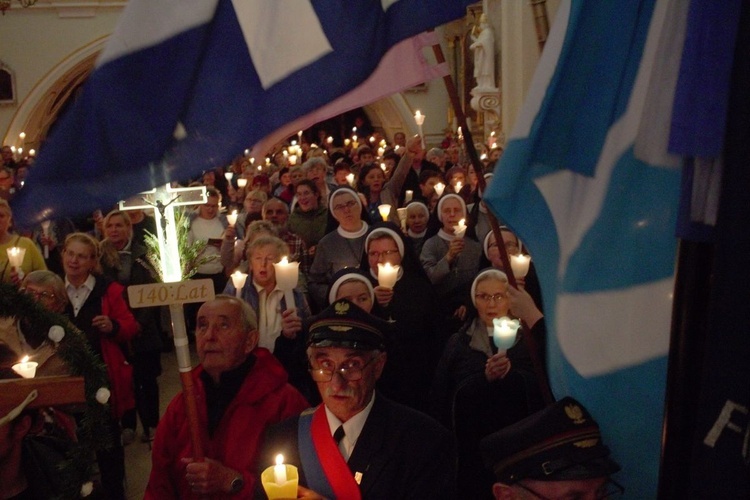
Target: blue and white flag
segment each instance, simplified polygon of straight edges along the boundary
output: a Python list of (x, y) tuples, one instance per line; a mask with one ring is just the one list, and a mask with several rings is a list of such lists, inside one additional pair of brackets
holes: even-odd
[(586, 405), (602, 427), (604, 438), (623, 470), (617, 476), (625, 486), (628, 498), (656, 498), (677, 241), (674, 235), (679, 196), (680, 158), (667, 154), (673, 91), (677, 78), (688, 3), (644, 0), (623, 3), (582, 0), (562, 2), (528, 95), (485, 199), (493, 211), (518, 233), (533, 257), (542, 286), (548, 330), (548, 370), (555, 396), (572, 395)]
[(16, 222), (22, 225), (108, 206), (132, 194), (168, 182), (187, 178), (209, 168), (229, 163), (233, 157), (279, 127), (345, 94), (370, 76), (387, 50), (399, 41), (464, 15), (468, 0), (130, 0), (117, 27), (75, 105), (57, 124), (42, 148), (24, 188), (14, 202)]

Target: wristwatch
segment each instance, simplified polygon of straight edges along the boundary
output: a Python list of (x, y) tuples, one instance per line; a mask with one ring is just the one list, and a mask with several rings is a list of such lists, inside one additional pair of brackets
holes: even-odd
[(242, 475), (238, 475), (231, 481), (230, 486), (230, 493), (235, 494), (239, 493), (243, 488), (245, 483)]

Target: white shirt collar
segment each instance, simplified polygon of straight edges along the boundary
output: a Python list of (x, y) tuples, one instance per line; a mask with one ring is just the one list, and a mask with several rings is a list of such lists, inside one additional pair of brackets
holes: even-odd
[(95, 277), (91, 274), (89, 274), (86, 280), (82, 284), (81, 286), (77, 287), (68, 280), (67, 275), (65, 278), (65, 283), (66, 289), (70, 288), (74, 290), (79, 289), (83, 287), (87, 288), (90, 292), (94, 288), (96, 281)]
[[(375, 392), (374, 390), (370, 401), (364, 409), (343, 423), (345, 435), (341, 442), (346, 450), (344, 457), (347, 462), (353, 451), (354, 448), (372, 409), (375, 398)], [(331, 434), (332, 436), (342, 423), (326, 406), (325, 410)]]

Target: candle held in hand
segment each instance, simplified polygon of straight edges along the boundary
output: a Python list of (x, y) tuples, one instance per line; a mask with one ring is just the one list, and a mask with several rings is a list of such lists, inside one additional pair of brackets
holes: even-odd
[(444, 191), (445, 187), (445, 185), (444, 184), (439, 182), (440, 183), (435, 184), (434, 189), (438, 197), (441, 197)]
[(231, 275), (232, 282), (235, 288), (236, 292), (236, 297), (240, 298), (242, 289), (245, 285), (248, 274), (242, 272), (238, 270)]
[(275, 459), (276, 463), (274, 467), (274, 477), (276, 484), (280, 486), (287, 482), (286, 466), (283, 463), (284, 458), (282, 454), (278, 454)]
[(529, 269), (531, 257), (527, 255), (520, 254), (518, 255), (510, 255), (510, 261), (511, 267), (513, 274), (516, 278), (524, 278), (527, 274)]
[(503, 317), (493, 319), (493, 340), (496, 347), (500, 350), (504, 351), (510, 348), (515, 344), (520, 321), (513, 319), (503, 316)]
[(387, 221), (389, 215), (391, 210), (391, 205), (387, 204), (382, 204), (378, 206), (378, 210), (383, 221)]
[(463, 238), (465, 234), (467, 227), (465, 224), (465, 219), (461, 219), (458, 224), (458, 225), (453, 226), (454, 232), (454, 236), (457, 238)]
[(231, 214), (227, 215), (227, 220), (230, 226), (235, 226), (238, 216), (237, 210), (233, 210)]
[(380, 286), (391, 289), (394, 287), (398, 277), (398, 272), (401, 266), (394, 266), (387, 262), (384, 264), (378, 262), (378, 282)]

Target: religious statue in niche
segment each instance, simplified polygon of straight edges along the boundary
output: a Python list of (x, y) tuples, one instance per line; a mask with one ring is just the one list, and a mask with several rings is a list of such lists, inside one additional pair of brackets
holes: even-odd
[(483, 13), (480, 18), (479, 31), (477, 35), (472, 37), (472, 43), (469, 48), (474, 52), (474, 74), (477, 84), (475, 90), (496, 90), (495, 75), (495, 56), (494, 35), (491, 28), (487, 22), (486, 14)]
[(0, 61), (0, 105), (15, 104), (16, 100), (14, 74), (10, 68)]

